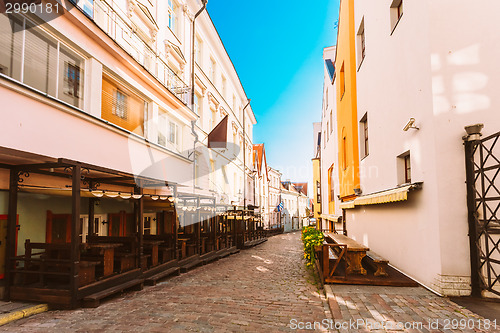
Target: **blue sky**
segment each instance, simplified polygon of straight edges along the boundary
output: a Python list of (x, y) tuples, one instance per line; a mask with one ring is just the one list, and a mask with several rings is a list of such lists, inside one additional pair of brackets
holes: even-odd
[(317, 0), (309, 3), (297, 0), (285, 1), (273, 1), (209, 0), (207, 8), (214, 23), (234, 64), (249, 98), (258, 123), (254, 128), (254, 143), (264, 143), (269, 165), (283, 172), (282, 180), (290, 179), (294, 181), (312, 181), (311, 159), (313, 154), (312, 122), (320, 120), (322, 103), (323, 75), (322, 51), (324, 47), (334, 45), (336, 40), (336, 32), (334, 25), (338, 18), (339, 0)]

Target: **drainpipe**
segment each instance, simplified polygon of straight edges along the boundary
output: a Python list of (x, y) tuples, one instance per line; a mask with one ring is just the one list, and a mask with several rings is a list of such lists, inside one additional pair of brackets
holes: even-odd
[(243, 206), (244, 211), (246, 208), (246, 126), (245, 121), (246, 117), (245, 114), (245, 110), (250, 104), (251, 100), (249, 98), (247, 103), (244, 107), (242, 111), (243, 115), (243, 169), (244, 179), (243, 177), (244, 182), (243, 197), (244, 195)]
[[(191, 110), (195, 111), (194, 110), (195, 82), (195, 37), (196, 39), (195, 30), (195, 23), (196, 19), (206, 8), (208, 0), (202, 0), (202, 6), (195, 15), (193, 19), (192, 26), (192, 39), (191, 70)], [(195, 192), (196, 166), (196, 144), (199, 140), (199, 137), (195, 130), (196, 119), (191, 122), (191, 132), (194, 137), (193, 150), (193, 193)]]

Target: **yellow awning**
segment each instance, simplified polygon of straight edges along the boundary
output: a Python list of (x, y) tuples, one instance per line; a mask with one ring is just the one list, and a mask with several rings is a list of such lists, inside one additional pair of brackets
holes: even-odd
[(350, 209), (355, 207), (354, 200), (350, 201), (348, 201), (340, 203), (339, 206), (342, 209)]
[(353, 208), (357, 206), (388, 203), (391, 202), (403, 201), (407, 200), (408, 196), (408, 192), (412, 189), (417, 189), (421, 187), (421, 183), (417, 183), (415, 184), (407, 185), (397, 188), (363, 196), (360, 196), (353, 200), (352, 201), (344, 202), (339, 205), (342, 209), (348, 209)]
[(320, 218), (331, 221), (335, 222), (339, 222), (338, 221), (341, 217), (341, 216), (326, 214), (322, 214), (321, 213)]

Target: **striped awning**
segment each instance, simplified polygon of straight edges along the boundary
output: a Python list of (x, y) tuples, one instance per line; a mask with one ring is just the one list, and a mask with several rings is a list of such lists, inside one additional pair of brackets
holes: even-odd
[(320, 218), (331, 221), (338, 222), (338, 221), (342, 216), (327, 214), (322, 214), (321, 213)]
[(339, 206), (342, 209), (350, 209), (355, 207), (354, 200), (350, 201), (348, 201), (340, 203)]
[(413, 184), (407, 185), (393, 189), (383, 191), (367, 195), (360, 196), (353, 200), (341, 203), (339, 208), (346, 209), (350, 209), (356, 206), (368, 205), (388, 203), (393, 202), (403, 201), (407, 200), (408, 196), (408, 191), (415, 189), (421, 188), (422, 183), (417, 183)]

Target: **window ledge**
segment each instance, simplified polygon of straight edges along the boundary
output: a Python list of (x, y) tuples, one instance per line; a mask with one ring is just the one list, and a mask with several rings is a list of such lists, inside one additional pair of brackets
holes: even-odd
[(361, 60), (358, 66), (357, 71), (359, 72), (360, 69), (363, 63), (365, 58), (367, 57), (365, 55)]
[(392, 36), (394, 32), (402, 18), (404, 14), (401, 14), (401, 15), (396, 22), (390, 34)]

